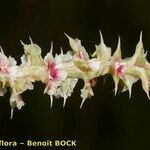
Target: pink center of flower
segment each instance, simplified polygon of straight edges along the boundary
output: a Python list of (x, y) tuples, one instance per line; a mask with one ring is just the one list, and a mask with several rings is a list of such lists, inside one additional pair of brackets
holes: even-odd
[(8, 68), (6, 64), (3, 60), (0, 60), (0, 72), (7, 73), (8, 73)]
[(125, 66), (121, 64), (121, 66), (120, 64), (116, 70), (117, 74), (117, 75), (122, 76), (124, 74), (125, 70)]
[(53, 78), (51, 79), (56, 80), (58, 77), (58, 69), (56, 69), (56, 67), (55, 63), (51, 62), (53, 63), (48, 63), (48, 74)]
[(79, 57), (80, 59), (84, 59), (84, 57), (82, 53), (82, 52), (79, 51)]
[(76, 55), (75, 53), (75, 57), (77, 57), (77, 58), (85, 60), (83, 53), (80, 51), (79, 52), (78, 51)]

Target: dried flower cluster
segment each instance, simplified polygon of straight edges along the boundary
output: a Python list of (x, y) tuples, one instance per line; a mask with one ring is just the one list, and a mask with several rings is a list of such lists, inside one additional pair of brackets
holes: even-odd
[(106, 46), (103, 39), (101, 32), (100, 31), (101, 40), (100, 44), (96, 46), (96, 50), (90, 57), (86, 50), (81, 44), (81, 41), (78, 39), (73, 39), (67, 35), (72, 51), (68, 51), (65, 55), (62, 50), (61, 53), (53, 56), (53, 44), (51, 44), (51, 49), (49, 53), (42, 59), (41, 52), (41, 48), (30, 39), (31, 44), (24, 44), (21, 40), (24, 50), (24, 54), (21, 58), (21, 64), (18, 66), (16, 63), (15, 59), (10, 56), (8, 57), (6, 56), (1, 47), (0, 58), (0, 96), (2, 96), (7, 92), (8, 86), (11, 91), (10, 101), (11, 111), (11, 119), (13, 116), (13, 111), (16, 106), (20, 110), (25, 104), (21, 97), (21, 93), (29, 89), (30, 90), (34, 89), (33, 82), (37, 81), (41, 81), (45, 86), (44, 93), (47, 93), (50, 97), (51, 102), (50, 106), (52, 107), (53, 101), (53, 97), (62, 97), (64, 100), (63, 106), (65, 106), (66, 100), (72, 93), (75, 86), (78, 81), (78, 79), (82, 79), (84, 82), (84, 86), (81, 90), (81, 94), (82, 100), (80, 108), (81, 108), (85, 100), (90, 97), (94, 95), (92, 88), (96, 83), (96, 78), (97, 78), (106, 74), (111, 74), (113, 78), (115, 85), (115, 96), (118, 90), (118, 86), (120, 81), (123, 83), (123, 87), (122, 92), (129, 90), (129, 97), (131, 97), (131, 92), (132, 86), (137, 80), (141, 80), (142, 85), (143, 89), (146, 93), (148, 98), (150, 98), (149, 95), (150, 81), (149, 83), (150, 75), (150, 64), (146, 58), (146, 53), (144, 51), (142, 40), (142, 33), (141, 33), (139, 42), (136, 46), (135, 52), (133, 56), (129, 58), (122, 59), (121, 53), (121, 49), (120, 38), (118, 40), (118, 45), (116, 51), (111, 55), (111, 48)]

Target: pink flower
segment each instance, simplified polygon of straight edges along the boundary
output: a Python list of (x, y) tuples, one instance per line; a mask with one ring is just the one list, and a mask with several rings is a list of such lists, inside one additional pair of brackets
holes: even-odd
[(115, 74), (118, 76), (120, 76), (124, 75), (125, 71), (125, 64), (122, 63), (118, 61), (116, 61), (114, 65)]
[(65, 71), (62, 58), (61, 54), (59, 55), (55, 55), (57, 56), (53, 57), (52, 52), (52, 48), (51, 46), (51, 51), (45, 56), (44, 60), (46, 67), (46, 69), (48, 74), (48, 78), (49, 77), (46, 82), (46, 87), (44, 91), (44, 93), (48, 93), (46, 94), (50, 95), (51, 101), (51, 108), (52, 106), (53, 100), (53, 96), (56, 94), (57, 90), (57, 89), (61, 84), (62, 82), (66, 80), (67, 76), (67, 72)]
[(117, 73), (120, 77), (121, 76), (124, 74), (124, 70), (125, 66), (124, 65), (120, 65), (117, 69)]
[(53, 62), (49, 62), (47, 68), (48, 73), (50, 77), (54, 80), (57, 80), (58, 79), (58, 75), (59, 71), (56, 67), (56, 64)]

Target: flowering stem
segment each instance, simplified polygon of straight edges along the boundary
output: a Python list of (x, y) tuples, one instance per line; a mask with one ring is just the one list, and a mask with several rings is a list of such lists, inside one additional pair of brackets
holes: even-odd
[(29, 89), (30, 90), (34, 89), (33, 82), (40, 81), (45, 84), (45, 88), (44, 93), (47, 93), (50, 97), (50, 108), (52, 108), (53, 102), (53, 97), (61, 97), (64, 99), (63, 106), (64, 107), (66, 103), (67, 98), (71, 96), (78, 80), (78, 79), (82, 79), (84, 82), (84, 86), (81, 90), (81, 95), (82, 101), (80, 107), (82, 107), (86, 99), (94, 95), (93, 88), (96, 83), (96, 78), (97, 78), (106, 74), (110, 74), (113, 78), (115, 86), (114, 90), (116, 95), (120, 81), (122, 81), (123, 85), (122, 93), (127, 90), (129, 91), (129, 97), (131, 97), (132, 85), (139, 80), (141, 80), (143, 90), (146, 92), (148, 98), (150, 99), (149, 95), (150, 75), (150, 65), (146, 58), (147, 53), (145, 53), (142, 40), (142, 32), (133, 57), (122, 59), (121, 52), (121, 44), (119, 36), (117, 48), (115, 52), (111, 55), (111, 48), (106, 46), (103, 39), (101, 32), (100, 33), (101, 41), (99, 45), (96, 45), (96, 49), (94, 53), (90, 56), (82, 45), (80, 39), (74, 39), (65, 34), (69, 40), (70, 45), (72, 49), (72, 52), (68, 51), (65, 55), (63, 51), (58, 55), (53, 56), (53, 44), (51, 44), (51, 49), (49, 53), (42, 59), (41, 52), (41, 48), (30, 39), (31, 44), (25, 44), (21, 42), (24, 48), (24, 54), (21, 58), (22, 63), (20, 65), (16, 65), (15, 59), (10, 56), (8, 58), (4, 53), (1, 48), (0, 57), (0, 95), (3, 96), (6, 92), (7, 87), (11, 87), (11, 95), (10, 99), (11, 111), (11, 119), (13, 116), (13, 111), (16, 106), (19, 110), (25, 105), (21, 97), (21, 93)]

